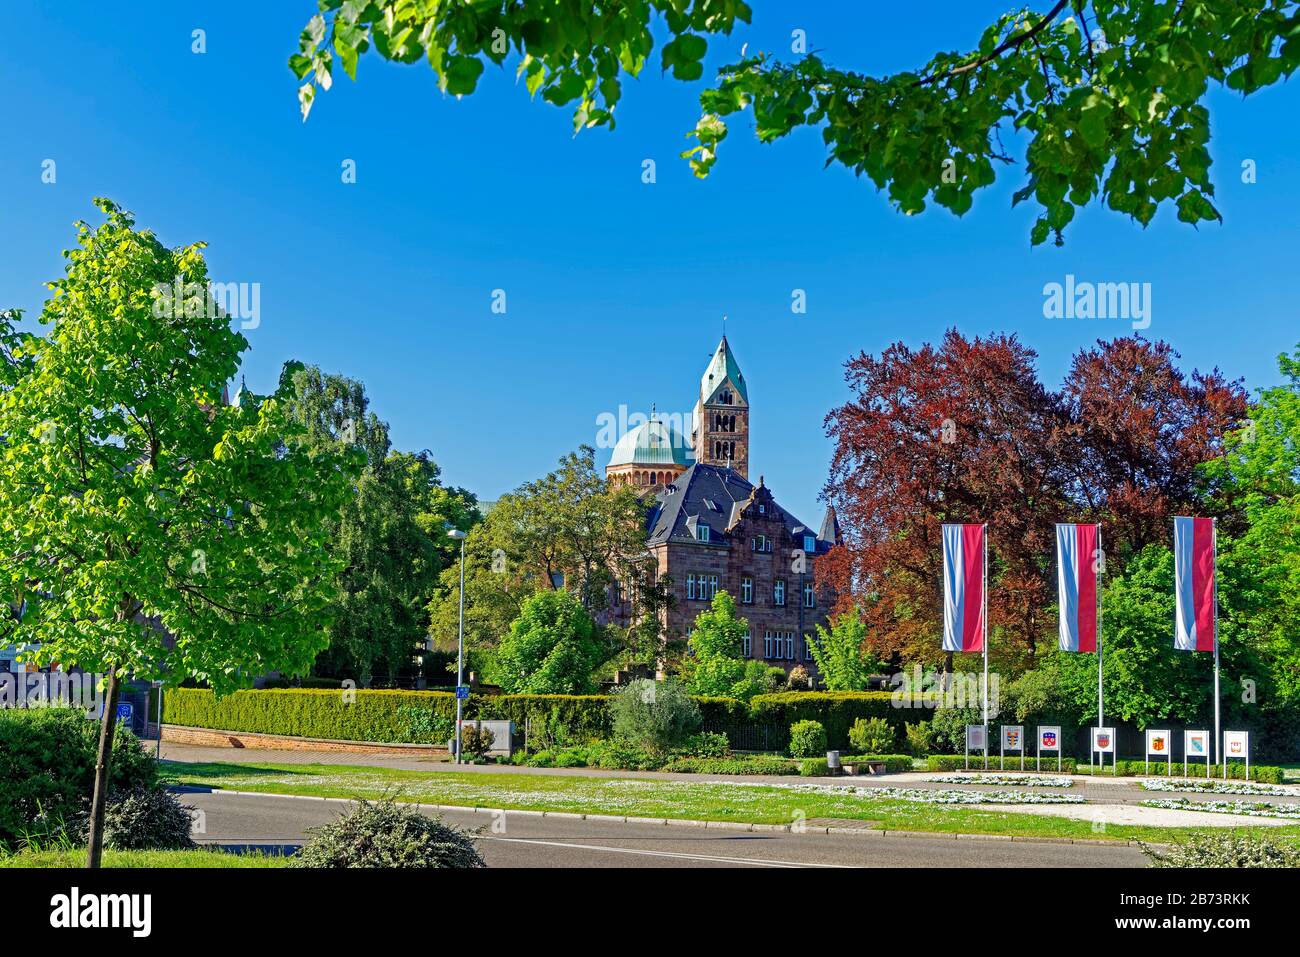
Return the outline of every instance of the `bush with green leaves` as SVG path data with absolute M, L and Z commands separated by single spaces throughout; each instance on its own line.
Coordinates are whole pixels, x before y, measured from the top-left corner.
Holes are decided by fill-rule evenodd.
M 889 753 L 893 748 L 896 736 L 894 728 L 883 718 L 859 718 L 853 723 L 848 735 L 851 746 L 855 752 L 872 754 Z
M 72 822 L 83 810 L 94 780 L 99 725 L 79 710 L 51 709 L 0 709 L 0 848 L 15 846 L 20 839 L 40 833 L 54 822 Z M 109 794 L 156 787 L 158 772 L 156 760 L 124 725 L 119 724 L 115 732 Z
M 827 738 L 825 728 L 820 722 L 810 720 L 798 721 L 791 726 L 789 752 L 791 756 L 808 758 L 826 754 L 827 747 Z
M 495 736 L 492 731 L 477 724 L 466 723 L 461 726 L 461 754 L 475 760 L 483 758 L 493 747 L 495 743 Z
M 960 753 L 965 751 L 965 729 L 968 724 L 981 724 L 983 720 L 982 711 L 978 708 L 941 708 L 937 708 L 931 721 L 935 750 L 948 753 Z M 990 721 L 996 723 L 996 716 L 991 716 Z M 990 739 L 994 732 L 991 727 Z
M 177 795 L 160 787 L 138 786 L 130 790 L 113 792 L 110 796 L 105 811 L 105 847 L 115 850 L 186 850 L 196 847 L 191 835 L 195 807 L 182 804 Z M 89 818 L 88 810 L 78 815 L 73 829 L 83 845 L 86 841 Z
M 725 734 L 710 732 L 700 732 L 687 739 L 677 750 L 679 756 L 706 759 L 721 759 L 729 757 L 731 751 L 728 738 Z
M 1143 843 L 1142 849 L 1150 859 L 1153 867 L 1174 868 L 1300 868 L 1300 845 L 1292 840 L 1270 838 L 1255 833 L 1226 831 L 1196 834 L 1188 839 L 1157 849 Z
M 303 868 L 369 868 L 468 869 L 486 867 L 470 834 L 422 814 L 413 808 L 400 805 L 391 798 L 376 802 L 362 801 L 336 820 L 312 830 L 295 863 Z
M 906 723 L 904 728 L 908 746 L 911 753 L 918 757 L 926 757 L 934 750 L 936 736 L 931 722 L 922 720 L 914 723 Z
M 610 699 L 610 713 L 614 739 L 651 753 L 665 753 L 679 746 L 699 730 L 701 723 L 700 708 L 680 683 L 671 679 L 659 683 L 649 679 L 639 679 L 630 683 Z
M 719 775 L 793 775 L 799 773 L 799 765 L 793 762 L 773 757 L 750 756 L 746 757 L 711 758 L 679 757 L 663 765 L 660 769 L 667 772 Z

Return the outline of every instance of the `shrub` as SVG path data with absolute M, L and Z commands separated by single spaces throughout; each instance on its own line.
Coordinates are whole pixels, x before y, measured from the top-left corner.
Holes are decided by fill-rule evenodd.
M 461 750 L 463 755 L 467 755 L 474 759 L 480 759 L 491 750 L 495 742 L 495 734 L 490 730 L 474 724 L 462 724 L 461 733 Z
M 594 745 L 588 749 L 588 763 L 594 767 L 610 770 L 630 770 L 641 771 L 658 770 L 664 763 L 664 756 L 659 753 L 652 754 L 641 748 L 623 741 L 614 740 Z
M 1114 771 L 1109 760 L 1103 768 L 1080 763 L 1076 772 L 1082 774 L 1132 776 L 1166 776 L 1168 772 L 1167 761 L 1151 761 L 1148 772 L 1146 761 L 1122 759 L 1116 762 Z M 1285 783 L 1285 771 L 1281 766 L 1251 764 L 1249 780 L 1265 783 L 1280 784 Z M 1246 780 L 1245 766 L 1241 763 L 1229 763 L 1227 779 Z M 1205 779 L 1205 769 L 1204 763 L 1191 763 L 1189 767 L 1189 777 Z M 1224 778 L 1222 765 L 1215 764 L 1210 766 L 1210 777 Z M 1182 763 L 1175 761 L 1173 765 L 1173 776 L 1182 776 Z
M 1143 843 L 1142 849 L 1150 859 L 1153 867 L 1179 868 L 1300 868 L 1300 845 L 1247 833 L 1228 833 L 1196 834 L 1186 841 L 1173 844 L 1166 849 L 1155 849 Z
M 119 791 L 111 795 L 105 809 L 105 847 L 116 850 L 187 850 L 196 846 L 191 836 L 194 807 L 182 804 L 175 794 L 158 787 L 139 786 L 127 791 Z M 75 832 L 83 845 L 88 841 L 89 809 L 78 814 L 75 824 Z
M 707 732 L 702 732 L 688 738 L 678 750 L 681 756 L 709 759 L 727 758 L 730 753 L 730 746 L 726 734 Z
M 771 757 L 752 757 L 704 758 L 682 757 L 673 760 L 662 766 L 661 770 L 680 773 L 689 773 L 723 775 L 793 775 L 799 772 L 799 766 L 793 762 Z
M 304 868 L 443 868 L 457 869 L 480 868 L 485 865 L 470 835 L 386 798 L 379 802 L 362 802 L 335 821 L 313 830 L 295 863 Z
M 827 749 L 827 738 L 825 729 L 821 723 L 813 720 L 802 720 L 792 725 L 790 729 L 790 743 L 789 750 L 792 757 L 814 757 L 818 755 L 824 755 Z
M 631 683 L 609 700 L 614 739 L 652 753 L 664 753 L 679 745 L 701 727 L 700 707 L 688 696 L 682 685 L 672 680 L 657 682 L 647 679 L 640 679 Z
M 801 720 L 817 720 L 826 728 L 828 748 L 845 750 L 849 747 L 848 730 L 856 719 L 863 717 L 882 717 L 892 725 L 901 729 L 904 719 L 913 716 L 907 710 L 894 707 L 892 692 L 784 692 L 756 696 L 750 701 L 752 721 L 770 726 L 787 728 Z M 785 746 L 788 741 L 779 741 L 774 746 Z
M 73 821 L 89 800 L 93 785 L 99 723 L 87 719 L 82 711 L 67 709 L 0 709 L 0 847 L 13 846 L 20 837 L 40 831 L 48 822 Z M 157 785 L 157 763 L 135 736 L 120 722 L 115 732 L 110 780 L 110 793 Z
M 854 751 L 862 753 L 886 753 L 892 749 L 896 735 L 895 730 L 884 718 L 859 718 L 852 725 L 848 734 L 850 744 Z
M 789 673 L 787 680 L 787 688 L 792 691 L 803 691 L 810 690 L 812 685 L 811 677 L 807 669 L 802 665 L 796 665 Z
M 830 773 L 828 760 L 824 757 L 818 758 L 809 758 L 803 761 L 799 766 L 799 774 L 802 776 L 828 776 Z
M 919 721 L 914 723 L 906 723 L 904 727 L 909 750 L 914 755 L 918 757 L 926 757 L 935 747 L 935 734 L 931 723 L 927 721 Z

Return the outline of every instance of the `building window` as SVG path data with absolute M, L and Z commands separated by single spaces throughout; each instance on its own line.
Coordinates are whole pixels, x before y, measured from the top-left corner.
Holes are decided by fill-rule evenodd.
M 710 542 L 710 527 L 707 525 L 698 525 L 696 531 L 697 540 L 704 543 Z
M 785 651 L 784 658 L 787 660 L 794 660 L 794 632 L 788 632 L 785 636 Z
M 803 550 L 808 553 L 812 553 L 816 551 L 816 540 L 815 536 L 809 535 L 804 535 L 804 546 Z
M 770 659 L 774 657 L 773 646 L 773 636 L 771 631 L 765 631 L 764 636 L 764 658 Z
M 753 604 L 753 579 L 749 577 L 743 577 L 741 584 L 741 590 L 742 604 Z
M 743 636 L 742 641 L 742 655 L 745 659 L 751 657 L 752 653 L 752 639 L 749 631 L 746 631 Z
M 703 576 L 701 576 L 701 596 L 710 600 L 715 597 L 718 591 L 718 586 L 719 582 L 718 575 L 715 574 L 708 577 L 708 592 L 706 596 L 703 592 Z
M 770 552 L 772 549 L 772 542 L 764 535 L 759 535 L 752 539 L 752 549 L 757 552 Z
M 687 599 L 694 599 L 696 596 L 696 575 L 693 573 L 688 573 L 686 577 L 686 595 Z
M 802 636 L 802 660 L 806 662 L 814 660 L 810 649 L 810 637 L 807 633 Z
M 815 591 L 813 582 L 809 581 L 804 583 L 803 590 L 803 607 L 811 609 L 815 607 Z
M 785 605 L 785 581 L 782 579 L 776 579 L 773 585 L 773 605 L 781 607 Z

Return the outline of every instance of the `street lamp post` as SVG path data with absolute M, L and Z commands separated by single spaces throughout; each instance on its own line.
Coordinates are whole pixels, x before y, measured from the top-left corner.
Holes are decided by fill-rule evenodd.
M 461 728 L 462 716 L 463 654 L 464 608 L 465 539 L 468 533 L 452 527 L 448 532 L 449 537 L 460 542 L 460 552 L 459 609 L 457 665 L 456 702 L 456 721 L 454 739 L 454 763 L 461 764 L 462 732 Z

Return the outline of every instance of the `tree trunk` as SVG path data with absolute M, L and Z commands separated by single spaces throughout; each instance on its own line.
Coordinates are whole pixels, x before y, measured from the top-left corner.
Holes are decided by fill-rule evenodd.
M 101 864 L 105 811 L 108 795 L 108 787 L 119 694 L 119 682 L 115 667 L 110 665 L 108 669 L 108 688 L 100 727 L 94 785 L 88 835 L 87 868 L 100 868 Z

